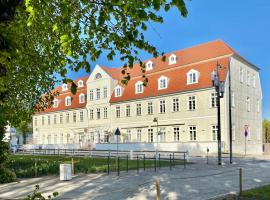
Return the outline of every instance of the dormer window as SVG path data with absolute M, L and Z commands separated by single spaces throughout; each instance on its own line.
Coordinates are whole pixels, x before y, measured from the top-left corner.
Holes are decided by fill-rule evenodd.
M 81 93 L 79 96 L 79 103 L 85 103 L 85 94 Z
M 144 85 L 143 87 L 143 82 L 142 81 L 138 81 L 135 85 L 135 93 L 138 94 L 143 93 Z
M 169 65 L 174 64 L 176 64 L 177 58 L 175 54 L 173 54 L 169 56 Z
M 118 85 L 115 89 L 115 97 L 119 97 L 122 96 L 122 87 Z
M 65 106 L 70 106 L 71 104 L 71 97 L 69 96 L 68 95 L 65 99 Z
M 68 89 L 67 83 L 66 85 L 65 82 L 62 86 L 62 91 L 67 91 Z
M 54 100 L 53 101 L 53 106 L 54 108 L 58 107 L 58 100 L 56 99 Z
M 84 82 L 81 80 L 78 81 L 78 86 L 79 88 L 84 86 Z
M 146 71 L 152 70 L 153 68 L 153 62 L 152 61 L 148 61 L 146 64 Z
M 159 90 L 164 89 L 166 89 L 168 86 L 168 78 L 164 76 L 161 76 L 158 80 L 158 88 Z
M 99 73 L 98 73 L 95 75 L 95 79 L 99 79 L 102 78 L 102 75 Z
M 187 74 L 187 84 L 193 84 L 198 83 L 199 73 L 198 71 L 191 69 L 193 70 L 190 70 Z

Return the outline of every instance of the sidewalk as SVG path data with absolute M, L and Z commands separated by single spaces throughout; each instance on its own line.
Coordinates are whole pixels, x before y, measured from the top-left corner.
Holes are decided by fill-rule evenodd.
M 182 166 L 178 166 L 170 172 L 169 168 L 158 170 L 156 174 L 153 169 L 148 169 L 145 172 L 141 169 L 138 176 L 136 171 L 125 172 L 121 172 L 120 177 L 113 173 L 109 175 L 103 174 L 98 174 L 78 175 L 70 181 L 64 182 L 59 181 L 59 177 L 51 176 L 43 177 L 39 178 L 25 179 L 18 183 L 13 183 L 0 185 L 0 199 L 8 199 L 24 197 L 31 192 L 36 184 L 40 185 L 41 191 L 50 194 L 56 190 L 60 195 L 58 199 L 98 199 L 103 200 L 110 199 L 154 199 L 156 192 L 154 182 L 156 178 L 160 179 L 161 185 L 161 191 L 162 199 L 180 199 L 195 200 L 208 199 L 228 193 L 238 192 L 239 188 L 239 167 L 243 167 L 243 188 L 247 189 L 267 184 L 270 184 L 270 161 L 235 158 L 236 164 L 228 164 L 220 166 L 216 165 L 216 159 L 212 158 L 209 159 L 209 165 L 206 165 L 205 158 L 190 158 L 190 162 L 195 161 L 197 163 L 188 165 L 185 170 Z M 226 157 L 223 162 L 228 163 L 228 159 Z

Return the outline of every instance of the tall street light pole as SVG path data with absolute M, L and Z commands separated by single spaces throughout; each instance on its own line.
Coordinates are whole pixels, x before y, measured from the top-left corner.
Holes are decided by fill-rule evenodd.
M 156 122 L 157 124 L 157 128 L 156 141 L 156 145 L 157 143 L 156 148 L 156 160 L 158 157 L 158 134 L 159 136 L 158 128 L 158 117 L 155 117 L 153 121 L 154 122 Z
M 216 70 L 213 70 L 212 73 L 212 81 L 214 88 L 215 86 L 217 105 L 217 121 L 218 131 L 217 135 L 218 145 L 218 165 L 220 165 L 222 164 L 221 147 L 221 119 L 220 115 L 221 111 L 220 104 L 220 99 L 223 98 L 224 90 L 224 82 L 220 81 L 220 77 L 219 70 L 221 69 L 221 65 L 218 63 L 217 62 Z

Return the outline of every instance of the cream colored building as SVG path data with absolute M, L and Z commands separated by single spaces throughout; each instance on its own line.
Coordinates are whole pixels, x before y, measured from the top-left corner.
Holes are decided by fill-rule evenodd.
M 215 41 L 167 54 L 165 63 L 159 58 L 145 60 L 146 68 L 145 74 L 148 80 L 147 87 L 142 86 L 144 79 L 139 65 L 135 64 L 132 69 L 127 69 L 125 73 L 130 73 L 132 78 L 127 85 L 122 85 L 121 80 L 123 79 L 122 68 L 110 68 L 97 65 L 89 76 L 77 81 L 78 89 L 77 94 L 72 96 L 69 91 L 69 86 L 61 86 L 56 89 L 61 92 L 54 107 L 33 116 L 33 128 L 35 145 L 43 145 L 43 148 L 83 148 L 116 149 L 114 132 L 118 127 L 121 132 L 119 149 L 126 150 L 171 150 L 175 151 L 186 150 L 193 154 L 204 154 L 209 147 L 211 153 L 217 152 L 217 113 L 215 89 L 212 85 L 211 74 L 218 62 L 222 67 L 220 74 L 221 79 L 225 84 L 225 91 L 224 96 L 221 100 L 221 130 L 222 147 L 224 152 L 228 152 L 230 127 L 229 118 L 229 101 L 231 97 L 231 108 L 233 152 L 238 153 L 245 153 L 245 147 L 248 154 L 260 154 L 262 150 L 262 114 L 261 109 L 262 95 L 258 68 L 244 59 L 222 41 Z M 248 136 L 243 135 L 246 129 Z M 68 97 L 71 97 L 70 103 Z

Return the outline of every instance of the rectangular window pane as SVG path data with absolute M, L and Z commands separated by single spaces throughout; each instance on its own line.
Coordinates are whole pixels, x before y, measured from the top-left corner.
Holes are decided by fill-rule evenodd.
M 148 115 L 152 115 L 153 113 L 153 103 L 152 102 L 148 102 Z
M 165 113 L 166 109 L 165 104 L 165 100 L 161 100 L 160 103 L 160 113 Z
M 141 136 L 142 130 L 141 129 L 137 129 L 137 142 L 141 142 Z
M 100 119 L 101 117 L 100 108 L 97 108 L 97 119 Z
M 116 106 L 116 118 L 120 118 L 120 106 Z
M 196 126 L 189 126 L 190 140 L 192 141 L 196 141 L 197 137 L 197 131 Z
M 141 116 L 142 112 L 141 108 L 141 104 L 137 104 L 136 107 L 136 109 L 137 113 L 136 111 L 137 116 Z
M 126 105 L 126 116 L 129 117 L 130 117 L 130 105 Z
M 196 108 L 196 100 L 195 96 L 189 96 L 188 101 L 189 110 L 195 110 Z
M 174 98 L 173 101 L 173 112 L 178 112 L 179 110 L 179 99 L 178 98 Z
M 180 141 L 180 128 L 178 127 L 174 127 L 173 131 L 174 129 L 174 141 Z
M 151 143 L 153 142 L 153 129 L 148 129 L 148 142 Z

